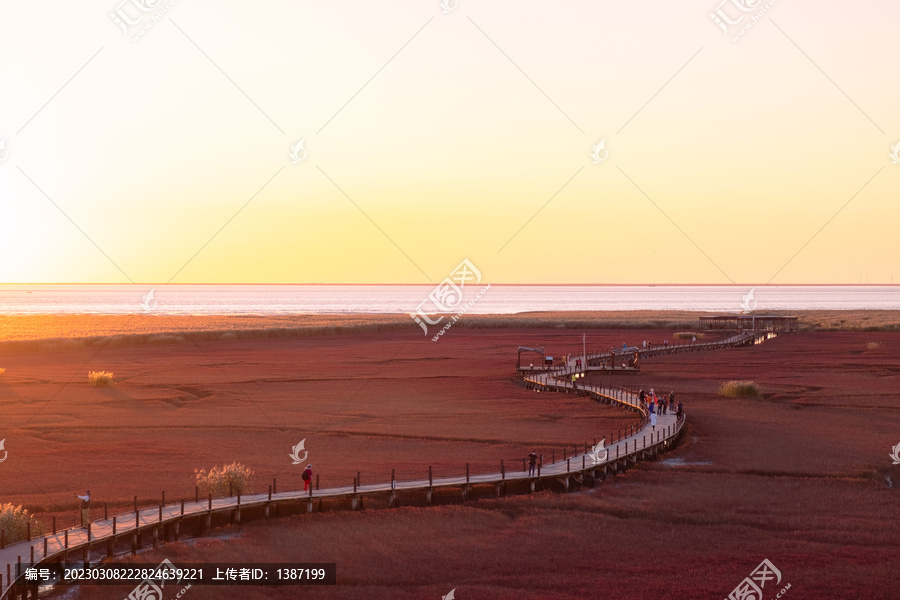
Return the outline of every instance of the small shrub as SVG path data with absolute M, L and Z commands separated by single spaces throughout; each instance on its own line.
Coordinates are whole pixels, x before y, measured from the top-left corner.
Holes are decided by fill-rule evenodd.
M 204 470 L 195 470 L 196 482 L 202 489 L 216 497 L 228 496 L 230 492 L 233 496 L 239 493 L 244 494 L 250 492 L 250 479 L 253 473 L 249 468 L 237 461 L 219 468 L 215 465 L 208 473 Z
M 873 341 L 869 341 L 871 342 L 867 342 L 866 346 L 868 350 L 875 350 L 880 349 L 882 345 L 881 342 Z M 2 374 L 2 369 L 0 369 L 0 374 Z
M 112 372 L 100 371 L 92 371 L 88 373 L 89 383 L 97 387 L 109 386 L 114 383 Z
M 7 544 L 25 540 L 27 535 L 27 524 L 33 517 L 21 506 L 15 506 L 10 503 L 6 504 L 0 504 L 0 530 L 2 530 Z M 31 533 L 32 537 L 43 535 L 43 528 L 40 522 L 31 521 Z
M 676 332 L 673 336 L 677 339 L 691 339 L 695 337 L 698 339 L 704 338 L 706 333 L 700 332 L 683 331 L 685 332 Z
M 760 396 L 759 386 L 754 382 L 750 381 L 730 381 L 720 385 L 719 393 L 724 396 L 736 398 L 756 398 Z

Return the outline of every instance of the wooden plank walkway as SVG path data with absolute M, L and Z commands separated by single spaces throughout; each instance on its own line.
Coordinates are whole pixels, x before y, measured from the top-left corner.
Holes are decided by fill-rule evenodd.
M 499 496 L 509 484 L 524 483 L 533 492 L 539 484 L 555 483 L 567 490 L 573 482 L 595 481 L 598 475 L 604 477 L 611 471 L 616 473 L 641 459 L 653 456 L 673 443 L 684 427 L 685 418 L 676 419 L 674 415 L 659 415 L 656 427 L 650 427 L 648 409 L 631 390 L 572 383 L 569 378 L 575 371 L 574 358 L 563 368 L 528 376 L 524 379 L 530 388 L 586 394 L 597 401 L 618 405 L 641 414 L 641 423 L 619 439 L 606 440 L 606 457 L 597 461 L 591 452 L 577 453 L 565 459 L 540 465 L 538 474 L 531 476 L 525 472 L 511 471 L 339 487 L 318 490 L 255 494 L 166 504 L 91 522 L 89 528 L 76 527 L 9 545 L 0 550 L 0 600 L 10 597 L 11 581 L 24 574 L 26 568 L 43 562 L 64 561 L 125 537 L 147 532 L 156 540 L 161 526 L 174 525 L 177 539 L 179 525 L 186 519 L 206 518 L 207 525 L 214 514 L 238 512 L 242 509 L 263 507 L 267 517 L 271 508 L 284 503 L 307 503 L 308 513 L 313 511 L 314 501 L 333 499 L 350 499 L 352 508 L 360 507 L 362 497 L 389 496 L 389 505 L 394 505 L 394 496 L 400 492 L 425 491 L 431 504 L 435 490 L 458 488 L 464 500 L 474 485 L 493 484 Z M 638 350 L 645 356 L 734 347 L 761 341 L 760 334 L 743 333 L 721 341 Z M 588 360 L 608 360 L 610 353 L 589 355 Z

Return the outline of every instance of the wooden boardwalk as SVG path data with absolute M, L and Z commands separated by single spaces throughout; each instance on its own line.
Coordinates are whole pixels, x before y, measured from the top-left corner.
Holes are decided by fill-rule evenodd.
M 630 390 L 571 383 L 575 365 L 573 358 L 568 365 L 546 372 L 529 375 L 525 380 L 528 388 L 587 395 L 596 401 L 616 405 L 640 413 L 641 423 L 606 441 L 605 450 L 598 455 L 586 450 L 553 462 L 540 464 L 535 475 L 514 471 L 367 484 L 314 490 L 255 494 L 166 504 L 91 522 L 88 528 L 77 527 L 0 547 L 0 600 L 28 597 L 36 591 L 23 585 L 12 586 L 11 582 L 23 576 L 28 567 L 50 562 L 87 563 L 97 558 L 97 552 L 114 557 L 116 547 L 129 544 L 133 553 L 150 539 L 154 547 L 159 541 L 176 540 L 189 528 L 201 533 L 211 528 L 216 517 L 240 523 L 242 512 L 255 511 L 266 518 L 277 514 L 279 507 L 292 506 L 294 511 L 312 512 L 324 502 L 340 501 L 341 506 L 354 510 L 362 507 L 364 498 L 379 498 L 387 501 L 387 506 L 395 506 L 411 494 L 424 495 L 425 504 L 434 504 L 436 492 L 456 490 L 462 500 L 472 497 L 475 488 L 492 487 L 497 496 L 520 491 L 525 493 L 547 488 L 567 490 L 574 486 L 592 485 L 633 465 L 639 460 L 656 456 L 661 451 L 668 450 L 682 430 L 685 420 L 671 415 L 659 415 L 656 427 L 650 427 L 647 407 L 641 404 L 636 393 Z M 765 334 L 743 333 L 719 342 L 698 343 L 638 350 L 642 357 L 735 347 L 761 342 Z M 588 362 L 609 360 L 611 353 L 588 355 Z

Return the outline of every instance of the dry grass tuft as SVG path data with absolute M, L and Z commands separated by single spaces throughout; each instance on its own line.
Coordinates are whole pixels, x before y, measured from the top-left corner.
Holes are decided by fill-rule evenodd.
M 12 543 L 26 539 L 28 522 L 32 522 L 31 531 L 32 537 L 43 535 L 43 527 L 41 523 L 33 520 L 30 514 L 27 510 L 23 509 L 21 505 L 15 506 L 10 503 L 5 504 L 0 504 L 0 529 L 3 533 L 6 544 Z
M 5 372 L 6 369 L 4 368 L 0 368 L 0 376 L 2 376 Z
M 876 350 L 880 349 L 883 345 L 879 342 L 875 341 L 870 341 L 868 342 L 867 342 L 866 346 L 868 350 Z M 0 373 L 2 373 L 2 370 L 0 370 Z
M 237 461 L 219 468 L 215 465 L 208 473 L 204 470 L 195 470 L 196 482 L 202 489 L 216 497 L 223 497 L 240 493 L 245 494 L 250 491 L 250 479 L 253 473 L 249 468 Z
M 114 381 L 112 372 L 100 371 L 92 371 L 88 373 L 89 383 L 97 387 L 104 387 L 112 385 Z
M 695 337 L 698 339 L 704 338 L 706 334 L 702 332 L 682 331 L 684 332 L 677 332 L 674 334 L 674 338 L 679 339 L 691 339 Z
M 724 383 L 720 386 L 719 393 L 724 396 L 736 398 L 758 398 L 761 394 L 758 386 L 755 382 L 749 381 L 729 381 Z

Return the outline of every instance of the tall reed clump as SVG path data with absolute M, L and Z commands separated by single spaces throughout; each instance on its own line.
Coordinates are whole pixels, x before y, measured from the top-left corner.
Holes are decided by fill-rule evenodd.
M 112 372 L 100 371 L 92 371 L 87 374 L 91 385 L 98 387 L 111 386 L 114 382 Z
M 722 384 L 719 389 L 720 394 L 728 397 L 739 398 L 758 398 L 761 394 L 758 386 L 755 382 L 749 381 L 729 381 Z
M 5 543 L 8 544 L 24 540 L 26 539 L 29 520 L 31 522 L 31 537 L 39 536 L 43 534 L 43 525 L 39 522 L 31 521 L 32 517 L 22 506 L 15 506 L 9 502 L 5 504 L 0 504 L 0 528 L 3 532 Z
M 677 339 L 692 339 L 695 337 L 698 339 L 705 337 L 705 333 L 701 332 L 684 331 L 682 332 L 676 332 L 673 336 Z
M 205 491 L 217 497 L 224 497 L 230 494 L 235 495 L 239 493 L 244 494 L 250 492 L 250 479 L 253 473 L 246 465 L 236 462 L 220 467 L 215 466 L 210 470 L 195 470 L 196 484 Z

